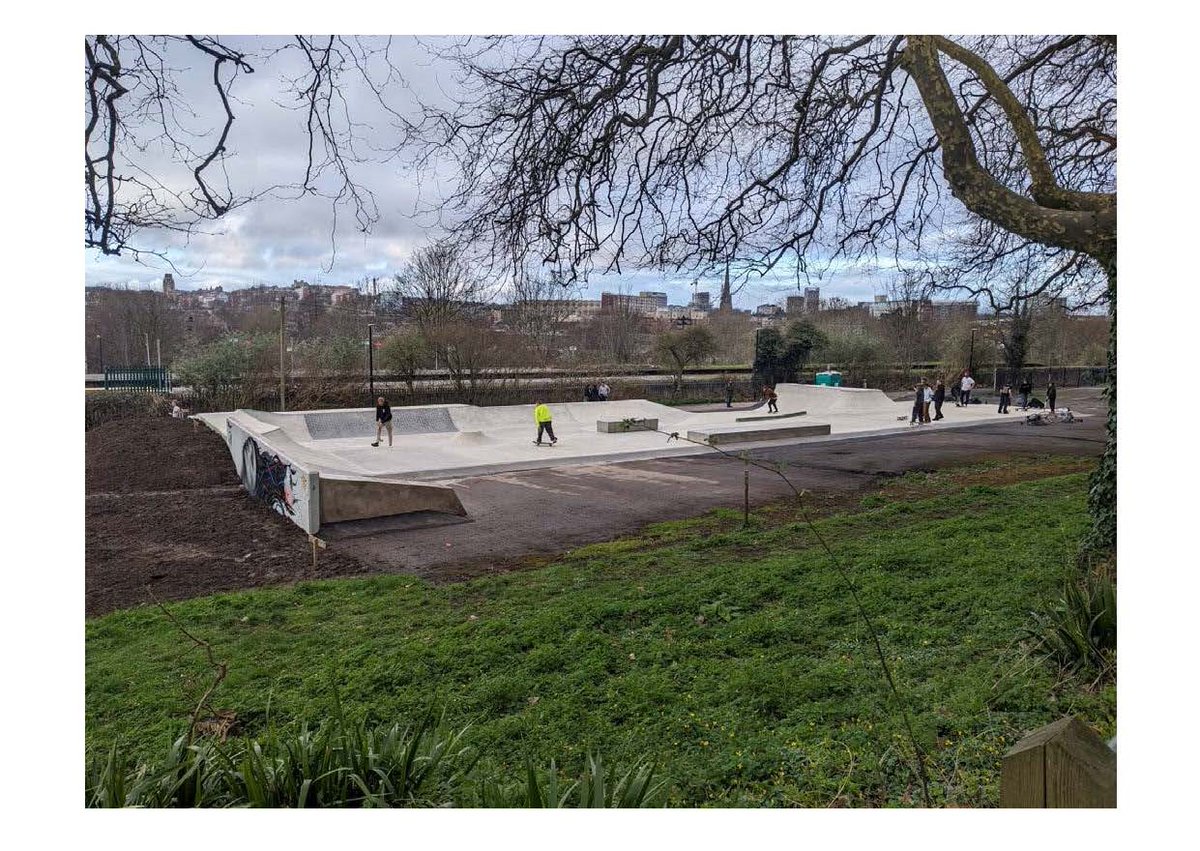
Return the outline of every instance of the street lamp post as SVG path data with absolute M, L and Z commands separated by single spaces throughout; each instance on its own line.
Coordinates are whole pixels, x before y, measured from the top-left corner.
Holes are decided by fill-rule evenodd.
M 974 376 L 974 364 L 973 359 L 975 339 L 976 329 L 972 327 L 971 332 L 970 350 L 969 359 L 969 370 L 973 378 Z
M 369 365 L 369 386 L 372 403 L 375 400 L 373 366 L 373 324 L 368 324 L 368 343 Z

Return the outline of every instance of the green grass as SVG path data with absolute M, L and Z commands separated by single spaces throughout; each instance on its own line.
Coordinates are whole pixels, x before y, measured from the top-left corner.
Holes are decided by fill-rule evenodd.
M 728 510 L 692 520 L 654 525 L 638 536 L 579 549 L 542 568 L 438 588 L 404 576 L 310 583 L 171 604 L 173 613 L 230 665 L 213 704 L 236 711 L 246 732 L 330 715 L 335 685 L 347 714 L 382 723 L 419 717 L 430 705 L 444 710 L 451 723 L 471 723 L 471 741 L 498 770 L 554 761 L 566 771 L 580 771 L 588 752 L 601 753 L 609 764 L 629 766 L 650 757 L 672 781 L 672 803 L 690 805 L 893 805 L 920 802 L 899 717 L 839 574 L 803 524 L 758 519 L 747 531 Z M 1086 476 L 1080 473 L 997 487 L 940 488 L 932 475 L 927 499 L 906 498 L 820 519 L 817 526 L 856 578 L 930 759 L 935 803 L 995 805 L 1000 756 L 1020 735 L 1071 711 L 1109 735 L 1115 728 L 1115 686 L 1093 691 L 1029 657 L 1019 640 L 1031 612 L 1059 593 L 1086 525 Z M 115 740 L 139 758 L 158 760 L 180 731 L 207 674 L 200 654 L 156 608 L 144 606 L 87 623 L 87 737 L 90 748 L 108 748 Z

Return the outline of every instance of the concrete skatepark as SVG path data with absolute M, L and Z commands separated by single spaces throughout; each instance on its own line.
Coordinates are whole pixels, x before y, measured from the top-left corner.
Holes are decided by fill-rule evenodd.
M 328 524 L 419 512 L 466 515 L 454 489 L 456 479 L 546 467 L 565 467 L 712 453 L 703 443 L 731 451 L 889 434 L 910 429 L 911 401 L 894 402 L 880 390 L 782 384 L 777 386 L 779 414 L 768 414 L 766 407 L 697 413 L 641 400 L 552 404 L 553 426 L 559 441 L 556 446 L 534 446 L 533 405 L 485 407 L 450 405 L 393 408 L 393 445 L 370 446 L 376 435 L 373 408 L 276 413 L 246 410 L 200 414 L 195 417 L 223 436 L 245 488 L 312 535 Z M 958 408 L 947 402 L 945 420 L 920 426 L 921 430 L 939 430 L 1013 419 L 984 404 Z M 624 429 L 626 420 L 654 422 L 657 431 Z M 676 433 L 689 440 L 670 440 L 660 432 Z

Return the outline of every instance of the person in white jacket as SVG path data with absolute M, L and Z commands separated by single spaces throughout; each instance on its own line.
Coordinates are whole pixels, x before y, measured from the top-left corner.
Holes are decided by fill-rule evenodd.
M 970 375 L 969 371 L 964 371 L 960 384 L 960 391 L 959 406 L 965 406 L 969 404 L 970 400 L 970 394 L 975 385 L 975 381 Z

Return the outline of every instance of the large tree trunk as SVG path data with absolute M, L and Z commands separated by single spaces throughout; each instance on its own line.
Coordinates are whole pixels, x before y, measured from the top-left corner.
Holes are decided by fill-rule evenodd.
M 1089 549 L 1104 551 L 1114 549 L 1116 545 L 1117 523 L 1116 512 L 1117 494 L 1117 273 L 1115 257 L 1107 263 L 1110 328 L 1107 356 L 1108 370 L 1105 393 L 1108 405 L 1106 447 L 1098 466 L 1091 478 L 1088 499 L 1089 514 L 1092 520 L 1092 528 L 1086 542 Z

